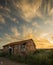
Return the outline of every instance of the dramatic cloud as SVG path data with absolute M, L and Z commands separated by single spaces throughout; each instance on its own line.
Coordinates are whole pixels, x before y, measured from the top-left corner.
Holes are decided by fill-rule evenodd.
M 53 17 L 51 17 L 45 21 L 45 24 L 48 24 L 53 26 Z
M 31 38 L 32 33 L 32 29 L 31 28 L 27 28 L 24 24 L 24 26 L 22 26 L 23 30 L 23 37 L 26 38 Z
M 33 26 L 39 28 L 40 28 L 40 26 L 37 22 L 33 22 L 32 25 Z
M 11 28 L 11 30 L 13 34 L 16 38 L 19 36 L 20 36 L 20 34 L 17 28 L 16 27 L 12 27 L 14 28 Z
M 6 41 L 7 39 L 7 44 L 8 42 L 12 42 L 16 41 L 17 38 L 12 35 L 6 33 L 5 36 Z
M 1 43 L 3 41 L 1 37 L 0 40 Z
M 29 0 L 22 0 L 19 4 L 18 1 L 16 5 L 18 9 L 19 7 L 21 10 L 22 18 L 23 18 L 29 22 L 30 22 L 30 20 L 34 18 L 35 17 L 37 16 L 35 15 L 41 16 L 42 16 L 40 12 L 38 12 L 37 13 L 39 6 L 40 8 L 41 2 L 43 0 L 35 0 L 31 3 L 30 4 Z M 39 15 L 37 14 L 39 13 Z
M 38 30 L 34 30 L 31 28 L 29 28 L 24 25 L 22 27 L 23 32 L 22 33 L 22 39 L 33 39 L 35 42 L 36 36 L 37 35 L 35 35 L 37 31 Z
M 0 41 L 1 47 L 4 43 L 4 45 L 10 42 L 21 40 L 32 38 L 35 42 L 37 46 L 37 48 L 43 48 L 41 47 L 46 48 L 52 47 L 49 45 L 53 45 L 50 43 L 53 43 L 52 39 L 53 33 L 53 0 L 0 0 Z
M 3 29 L 2 25 L 1 27 L 0 25 L 0 29 Z
M 0 23 L 1 23 L 5 24 L 5 20 L 2 16 L 1 14 L 0 17 Z
M 6 38 L 11 39 L 9 40 L 14 40 L 19 39 L 20 34 L 17 28 L 16 27 L 12 27 L 11 30 L 12 34 L 6 34 L 8 33 L 5 34 Z
M 53 8 L 52 8 L 49 13 L 49 16 L 53 16 Z

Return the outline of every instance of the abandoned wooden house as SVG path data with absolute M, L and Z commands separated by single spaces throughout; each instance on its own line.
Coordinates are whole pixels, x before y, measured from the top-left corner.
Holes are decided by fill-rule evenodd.
M 11 49 L 11 53 L 17 55 L 27 54 L 32 53 L 36 50 L 36 46 L 33 40 L 31 39 L 27 39 L 29 40 L 18 41 L 20 42 L 14 42 L 3 46 L 4 52 L 8 52 L 9 54 L 9 49 Z
M 3 49 L 0 49 L 0 53 L 3 52 Z

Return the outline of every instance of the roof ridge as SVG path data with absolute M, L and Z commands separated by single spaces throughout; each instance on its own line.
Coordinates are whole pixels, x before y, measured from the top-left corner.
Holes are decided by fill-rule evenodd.
M 33 39 L 26 39 L 28 40 L 23 40 L 15 42 L 12 42 L 5 45 L 2 47 L 9 46 L 7 45 L 18 43 L 18 44 L 22 42 L 32 40 L 33 42 Z

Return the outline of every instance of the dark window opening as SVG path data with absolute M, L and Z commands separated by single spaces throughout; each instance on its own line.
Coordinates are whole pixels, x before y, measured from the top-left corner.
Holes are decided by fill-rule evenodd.
M 23 43 L 21 46 L 21 51 L 24 52 L 25 52 L 26 49 L 25 48 L 26 43 Z

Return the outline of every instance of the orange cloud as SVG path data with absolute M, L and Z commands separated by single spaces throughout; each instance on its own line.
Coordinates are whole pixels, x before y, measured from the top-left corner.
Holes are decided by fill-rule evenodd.
M 5 44 L 12 42 L 18 41 L 19 38 L 14 36 L 15 35 L 12 35 L 5 33 L 5 40 L 7 40 Z
M 17 38 L 20 34 L 17 28 L 16 27 L 12 27 L 11 30 L 14 36 Z
M 7 42 L 5 43 L 12 42 L 20 40 L 20 34 L 17 28 L 16 27 L 12 27 L 11 30 L 12 33 L 11 34 L 5 33 L 4 36 L 6 41 L 7 39 Z
M 2 16 L 1 14 L 0 17 L 0 23 L 1 23 L 5 24 L 5 20 Z
M 53 16 L 53 8 L 52 8 L 49 13 L 49 16 Z
M 1 37 L 0 40 L 1 43 L 3 41 Z
M 45 21 L 45 24 L 48 24 L 53 26 L 53 17 L 50 18 Z
M 2 8 L 9 13 L 10 12 L 12 11 L 7 7 L 4 7 L 6 8 Z
M 35 27 L 40 28 L 41 26 L 35 21 L 31 23 L 33 24 L 32 25 Z
M 28 0 L 22 0 L 20 3 L 17 2 L 17 3 L 14 4 L 17 6 L 17 8 L 20 8 L 21 9 L 21 13 L 23 14 L 21 16 L 23 18 L 28 21 L 27 22 L 30 22 L 30 21 L 33 17 L 35 17 L 37 14 L 39 17 L 42 17 L 41 13 L 38 10 L 41 4 L 41 2 L 42 0 L 34 0 L 32 3 L 29 3 Z M 38 12 L 37 11 L 38 11 Z M 38 14 L 39 13 L 39 14 Z

